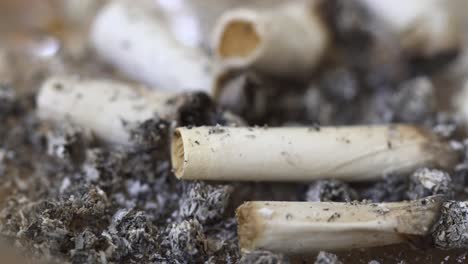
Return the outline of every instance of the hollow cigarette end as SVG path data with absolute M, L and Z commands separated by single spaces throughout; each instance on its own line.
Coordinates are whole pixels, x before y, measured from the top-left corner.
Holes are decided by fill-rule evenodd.
M 183 179 L 185 168 L 185 155 L 183 139 L 182 140 L 181 132 L 177 128 L 173 135 L 171 142 L 171 160 L 173 169 L 175 174 L 177 178 L 182 179 Z
M 262 41 L 260 33 L 256 27 L 254 21 L 245 17 L 239 17 L 231 16 L 222 24 L 219 35 L 219 44 L 217 47 L 217 53 L 221 58 L 244 57 L 248 57 L 258 48 Z M 243 12 L 248 12 L 247 10 Z
M 236 209 L 236 217 L 238 225 L 238 229 L 239 245 L 242 252 L 249 252 L 256 249 L 255 245 L 255 241 L 259 234 L 261 233 L 262 227 L 257 220 L 256 209 L 255 203 L 250 202 L 246 202 Z

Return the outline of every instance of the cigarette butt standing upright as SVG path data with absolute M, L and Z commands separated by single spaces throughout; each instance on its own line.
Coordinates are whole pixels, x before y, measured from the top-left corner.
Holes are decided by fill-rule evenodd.
M 328 46 L 329 38 L 326 27 L 318 14 L 317 1 L 300 1 L 298 2 L 291 2 L 268 9 L 253 9 L 243 8 L 226 11 L 220 18 L 215 27 L 213 35 L 213 48 L 221 64 L 229 68 L 253 68 L 260 71 L 285 77 L 295 77 L 309 74 L 322 58 Z
M 178 42 L 159 13 L 155 8 L 155 4 L 148 0 L 132 1 L 125 1 L 119 0 L 110 2 L 97 16 L 91 31 L 91 41 L 99 56 L 130 77 L 147 84 L 162 89 L 181 91 L 188 90 L 201 90 L 210 91 L 212 84 L 212 60 L 199 49 L 188 47 Z
M 312 181 L 320 179 L 338 179 L 348 181 L 362 181 L 376 179 L 390 173 L 409 173 L 419 167 L 439 167 L 448 169 L 457 162 L 457 156 L 447 143 L 425 129 L 406 125 L 392 125 L 390 126 L 363 126 L 304 128 L 240 128 L 216 127 L 178 128 L 173 136 L 171 152 L 172 162 L 176 176 L 181 179 L 190 180 L 293 181 Z
M 132 126 L 138 123 L 154 117 L 157 115 L 162 118 L 172 118 L 177 110 L 176 103 L 168 103 L 176 98 L 175 94 L 166 92 L 158 92 L 141 87 L 105 80 L 87 80 L 69 77 L 54 77 L 47 80 L 42 86 L 37 99 L 38 111 L 40 118 L 56 121 L 68 120 L 93 133 L 100 138 L 107 142 L 125 145 L 130 145 L 129 137 Z
M 337 250 L 381 246 L 404 242 L 416 237 L 430 237 L 433 225 L 438 221 L 444 199 L 436 196 L 407 202 L 402 202 L 375 204 L 363 204 L 320 202 L 247 202 L 238 208 L 236 213 L 241 251 L 249 251 L 259 249 L 285 253 L 308 253 L 321 250 Z

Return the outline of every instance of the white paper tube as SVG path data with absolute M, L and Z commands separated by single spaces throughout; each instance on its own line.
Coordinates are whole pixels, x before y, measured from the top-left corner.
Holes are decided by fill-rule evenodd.
M 209 57 L 200 50 L 182 45 L 172 34 L 163 19 L 163 15 L 158 13 L 154 6 L 146 1 L 124 1 L 120 0 L 109 3 L 98 15 L 92 27 L 91 41 L 98 54 L 104 59 L 132 78 L 158 88 L 163 89 L 180 91 L 185 90 L 199 90 L 210 91 L 212 84 L 212 62 Z
M 101 139 L 108 142 L 125 145 L 131 144 L 129 140 L 130 130 L 139 123 L 156 116 L 170 119 L 174 118 L 177 108 L 175 101 L 176 96 L 172 93 L 164 92 L 158 92 L 141 87 L 105 80 L 85 80 L 69 77 L 53 77 L 44 82 L 37 98 L 39 116 L 43 119 L 58 121 L 68 120 L 84 129 L 92 132 Z
M 361 126 L 310 128 L 244 128 L 212 127 L 178 128 L 173 136 L 171 149 L 172 163 L 176 176 L 181 179 L 192 180 L 289 181 L 310 181 L 333 178 L 348 181 L 361 181 L 377 179 L 389 173 L 409 173 L 420 167 L 440 167 L 449 169 L 457 161 L 457 156 L 447 143 L 422 128 L 404 125 L 393 125 L 389 126 Z
M 308 2 L 292 2 L 269 9 L 261 10 L 242 8 L 225 12 L 220 18 L 215 27 L 213 35 L 213 47 L 218 58 L 223 66 L 230 68 L 253 68 L 260 71 L 285 77 L 308 76 L 317 65 L 328 47 L 329 37 L 327 30 L 318 13 L 316 1 Z
M 422 237 L 430 235 L 432 227 L 438 219 L 443 201 L 442 197 L 430 197 L 425 199 L 406 202 L 371 204 L 323 202 L 246 202 L 237 209 L 238 233 L 241 250 L 245 252 L 256 250 L 266 250 L 285 253 L 309 253 L 322 250 L 342 250 L 389 245 L 408 241 L 412 237 Z

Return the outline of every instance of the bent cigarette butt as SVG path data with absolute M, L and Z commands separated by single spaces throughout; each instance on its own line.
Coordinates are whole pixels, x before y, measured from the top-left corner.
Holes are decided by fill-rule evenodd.
M 319 62 L 328 46 L 329 38 L 326 26 L 318 14 L 316 1 L 304 3 L 289 3 L 269 9 L 258 10 L 245 8 L 236 9 L 228 11 L 221 16 L 214 29 L 213 38 L 213 47 L 218 58 L 223 65 L 229 68 L 253 68 L 260 71 L 281 76 L 299 76 L 309 74 Z
M 88 80 L 69 77 L 52 77 L 44 82 L 38 95 L 37 100 L 39 117 L 46 120 L 59 121 L 68 120 L 88 131 L 92 132 L 101 139 L 108 142 L 125 145 L 130 145 L 130 130 L 135 125 L 157 115 L 162 118 L 172 118 L 177 110 L 177 103 L 168 103 L 175 100 L 176 96 L 172 93 L 149 90 L 142 87 L 126 85 L 122 83 L 105 80 Z
M 413 237 L 423 237 L 430 236 L 434 223 L 438 220 L 443 202 L 443 197 L 434 196 L 428 198 L 407 202 L 372 204 L 321 202 L 246 202 L 237 209 L 236 216 L 238 223 L 238 233 L 241 250 L 247 252 L 258 249 L 284 253 L 308 253 L 323 250 L 337 250 L 381 246 L 404 242 Z
M 212 84 L 212 74 L 213 62 L 202 50 L 184 45 L 178 41 L 170 31 L 169 27 L 155 7 L 155 4 L 147 1 L 112 1 L 99 13 L 93 24 L 90 37 L 92 44 L 100 57 L 111 64 L 130 77 L 147 84 L 162 89 L 179 91 L 190 90 L 199 90 L 210 91 Z
M 457 154 L 447 143 L 425 129 L 406 125 L 394 125 L 390 126 L 363 126 L 304 128 L 249 128 L 215 127 L 177 128 L 171 142 L 171 159 L 175 174 L 178 178 L 186 180 L 273 181 L 312 181 L 320 179 L 338 179 L 348 181 L 362 181 L 376 179 L 390 173 L 409 173 L 420 167 L 433 167 L 450 168 L 457 162 Z

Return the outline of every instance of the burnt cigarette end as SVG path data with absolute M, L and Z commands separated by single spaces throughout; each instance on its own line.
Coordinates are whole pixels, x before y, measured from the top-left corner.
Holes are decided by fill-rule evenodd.
M 468 202 L 456 201 L 448 201 L 442 204 L 441 215 L 438 221 L 434 226 L 433 237 L 434 245 L 439 248 L 443 249 L 468 248 Z
M 257 49 L 261 42 L 261 38 L 255 27 L 255 23 L 246 19 L 238 19 L 229 22 L 223 32 L 221 38 L 220 44 L 218 48 L 219 55 L 224 58 L 235 57 L 240 57 L 249 56 Z
M 399 225 L 398 232 L 406 234 L 410 234 L 422 236 L 430 235 L 431 231 L 432 231 L 431 227 L 433 227 L 440 215 L 442 204 L 446 200 L 444 196 L 440 195 L 437 195 L 409 202 L 405 209 L 406 211 L 412 213 L 405 213 L 401 214 L 398 218 Z
M 453 190 L 450 175 L 443 171 L 424 168 L 416 171 L 410 176 L 409 189 L 407 193 L 408 198 L 412 200 L 419 199 L 430 196 L 435 195 L 443 195 L 450 199 L 453 195 Z
M 184 143 L 181 134 L 179 130 L 176 130 L 173 135 L 173 137 L 171 141 L 171 160 L 174 171 L 174 174 L 180 179 L 183 177 L 185 166 L 186 159 L 185 158 Z
M 260 221 L 257 220 L 257 207 L 254 202 L 246 202 L 236 209 L 236 217 L 238 225 L 239 246 L 243 252 L 249 252 L 252 250 L 256 249 L 255 242 L 256 239 L 262 232 L 263 227 L 260 225 Z M 266 211 L 264 212 L 266 217 L 268 217 L 268 214 L 273 213 L 270 209 L 264 208 Z

